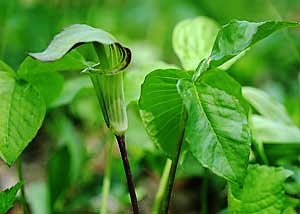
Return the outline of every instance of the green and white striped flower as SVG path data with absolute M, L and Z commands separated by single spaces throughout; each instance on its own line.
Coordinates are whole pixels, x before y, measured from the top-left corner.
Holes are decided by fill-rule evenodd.
M 60 59 L 71 50 L 85 43 L 93 43 L 95 49 L 98 57 L 99 62 L 88 65 L 86 69 L 83 70 L 84 73 L 88 73 L 91 79 L 97 94 L 98 98 L 106 124 L 116 135 L 120 135 L 124 133 L 128 126 L 125 101 L 124 102 L 123 81 L 123 70 L 129 65 L 131 58 L 131 53 L 129 49 L 123 46 L 111 35 L 103 30 L 84 25 L 77 24 L 66 28 L 53 39 L 46 50 L 40 53 L 30 53 L 31 56 L 41 61 L 55 61 Z

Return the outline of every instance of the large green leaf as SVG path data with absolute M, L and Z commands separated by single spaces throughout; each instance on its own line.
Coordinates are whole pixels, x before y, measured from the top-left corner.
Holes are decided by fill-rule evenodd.
M 16 198 L 16 195 L 19 190 L 20 189 L 22 185 L 21 183 L 17 183 L 17 184 L 10 188 L 5 190 L 6 191 L 0 192 L 0 213 L 3 214 L 7 212 L 13 205 Z
M 235 20 L 223 26 L 219 32 L 215 41 L 212 52 L 210 56 L 211 62 L 211 67 L 217 67 L 221 65 L 235 56 L 239 54 L 259 41 L 267 37 L 271 34 L 279 30 L 289 27 L 294 27 L 299 26 L 299 23 L 293 22 L 272 21 L 260 22 L 237 21 Z
M 283 105 L 277 101 L 272 97 L 263 91 L 255 88 L 249 87 L 243 87 L 242 91 L 245 98 L 255 109 L 258 112 L 263 116 L 268 119 L 276 121 L 280 123 L 291 125 L 293 124 L 293 123 L 286 111 Z
M 93 71 L 97 70 L 98 73 L 107 73 L 112 74 L 118 72 L 126 67 L 129 63 L 131 58 L 131 54 L 129 49 L 121 45 L 113 36 L 106 32 L 100 29 L 94 28 L 87 25 L 81 24 L 76 24 L 66 28 L 60 33 L 56 35 L 49 45 L 46 50 L 40 53 L 31 53 L 30 55 L 35 58 L 41 61 L 55 61 L 63 57 L 67 53 L 74 48 L 85 43 L 94 43 L 97 52 L 100 59 L 100 64 L 98 69 L 94 66 L 88 70 Z
M 28 144 L 35 136 L 38 130 L 41 126 L 45 115 L 45 104 L 43 98 L 40 94 L 31 84 L 21 80 L 16 80 L 13 73 L 5 71 L 0 71 L 0 147 L 0 157 L 10 166 L 18 157 Z
M 48 106 L 58 97 L 61 92 L 63 88 L 64 79 L 62 75 L 56 72 L 58 71 L 73 70 L 81 70 L 87 67 L 87 63 L 81 55 L 77 51 L 73 50 L 61 59 L 57 61 L 53 62 L 41 62 L 36 60 L 31 57 L 27 57 L 22 63 L 17 73 L 19 78 L 28 81 L 38 89 L 44 98 L 47 105 Z
M 281 122 L 257 115 L 253 115 L 251 118 L 251 128 L 252 134 L 254 139 L 259 142 L 270 143 L 295 143 L 299 144 L 300 142 L 300 132 L 299 128 L 292 124 L 286 124 Z
M 249 105 L 245 99 L 242 93 L 242 88 L 239 82 L 232 78 L 228 73 L 218 69 L 215 69 L 203 74 L 200 79 L 201 82 L 209 85 L 214 88 L 225 91 L 228 94 L 237 98 L 244 108 L 247 113 L 249 110 Z
M 228 201 L 229 209 L 229 213 L 236 214 L 271 214 L 281 214 L 285 208 L 284 204 L 286 199 L 284 191 L 284 181 L 292 174 L 291 171 L 286 170 L 282 168 L 278 168 L 265 166 L 253 165 L 249 165 L 246 177 L 242 188 L 232 183 L 229 188 Z
M 134 67 L 131 66 L 131 67 L 128 71 L 124 73 L 124 92 L 126 103 L 128 104 L 133 101 L 137 101 L 139 99 L 140 95 L 140 89 L 143 82 L 147 74 L 154 70 L 159 69 L 167 69 L 171 68 L 175 69 L 179 67 L 176 66 L 171 64 L 168 64 L 162 61 L 155 61 L 150 63 L 146 62 L 142 65 Z
M 178 83 L 178 90 L 183 100 L 188 113 L 188 118 L 185 127 L 185 140 L 190 144 L 190 149 L 193 154 L 202 165 L 210 169 L 215 173 L 233 182 L 242 183 L 247 168 L 250 150 L 250 137 L 246 114 L 244 109 L 237 98 L 218 88 L 213 87 L 206 82 L 202 82 L 194 83 L 188 80 L 180 80 Z
M 216 37 L 219 30 L 219 27 L 217 23 L 211 19 L 207 17 L 199 17 L 191 19 L 187 19 L 178 23 L 175 28 L 173 32 L 173 48 L 175 52 L 179 58 L 184 69 L 189 70 L 194 70 L 202 59 L 207 58 L 210 54 Z
M 141 89 L 141 96 L 139 102 L 142 118 L 146 129 L 153 142 L 157 145 L 170 157 L 174 157 L 176 150 L 176 145 L 179 139 L 180 134 L 183 130 L 182 123 L 184 108 L 184 106 L 181 98 L 177 91 L 176 83 L 180 79 L 190 79 L 191 75 L 185 71 L 174 69 L 166 69 L 164 70 L 160 69 L 154 71 L 147 75 Z

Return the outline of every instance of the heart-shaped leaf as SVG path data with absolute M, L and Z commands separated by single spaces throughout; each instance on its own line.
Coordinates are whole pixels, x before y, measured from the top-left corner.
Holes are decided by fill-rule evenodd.
M 139 102 L 142 118 L 146 129 L 153 142 L 158 146 L 170 157 L 174 157 L 176 150 L 176 145 L 179 139 L 180 135 L 184 128 L 182 121 L 184 117 L 183 113 L 184 111 L 184 106 L 181 98 L 177 91 L 176 83 L 180 79 L 191 79 L 191 73 L 176 69 L 166 69 L 164 70 L 160 69 L 154 71 L 147 75 L 141 89 L 141 96 Z
M 142 117 L 147 131 L 153 141 L 170 157 L 174 157 L 176 150 L 176 145 L 179 139 L 181 132 L 185 129 L 185 139 L 192 144 L 191 149 L 197 159 L 205 166 L 209 168 L 217 174 L 235 182 L 241 182 L 247 167 L 250 148 L 249 136 L 249 131 L 247 123 L 246 108 L 240 103 L 245 102 L 242 97 L 240 85 L 236 82 L 224 72 L 220 71 L 209 72 L 201 77 L 201 93 L 193 94 L 188 87 L 181 90 L 181 97 L 176 87 L 178 81 L 188 82 L 190 87 L 195 85 L 189 81 L 191 77 L 190 73 L 175 69 L 168 69 L 166 70 L 156 70 L 148 74 L 142 86 L 140 101 L 140 106 L 142 113 Z M 204 109 L 197 102 L 201 96 L 205 110 L 205 115 L 200 116 L 196 114 L 197 107 Z M 194 103 L 189 106 L 186 106 L 189 114 L 186 124 L 183 99 L 186 104 L 190 101 Z M 201 127 L 194 124 L 206 122 L 207 126 Z M 202 145 L 205 151 L 201 153 L 198 152 Z M 217 77 L 221 81 L 215 81 Z M 209 102 L 214 102 L 210 106 Z M 208 115 L 211 121 L 207 119 Z
M 34 137 L 41 126 L 44 118 L 46 109 L 44 100 L 40 93 L 29 83 L 22 80 L 15 79 L 15 75 L 6 70 L 1 70 L 0 73 L 0 145 L 0 157 L 10 166 L 18 157 L 28 144 Z
M 244 109 L 237 98 L 218 88 L 213 87 L 206 82 L 201 82 L 194 83 L 188 80 L 180 80 L 178 83 L 178 90 L 183 100 L 188 113 L 188 118 L 185 127 L 185 140 L 190 144 L 190 149 L 193 154 L 202 165 L 210 169 L 215 173 L 233 182 L 240 183 L 243 181 L 248 163 L 250 148 L 250 137 L 246 114 Z

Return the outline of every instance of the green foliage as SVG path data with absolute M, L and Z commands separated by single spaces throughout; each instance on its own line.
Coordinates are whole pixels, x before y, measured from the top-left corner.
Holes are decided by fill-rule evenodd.
M 218 24 L 213 20 L 206 17 L 196 17 L 198 18 L 188 19 L 184 20 L 178 23 L 174 29 L 173 34 L 173 48 L 180 60 L 182 65 L 185 70 L 194 70 L 197 66 L 201 60 L 208 57 L 210 53 L 217 34 L 219 30 Z
M 19 190 L 20 189 L 22 185 L 21 183 L 17 183 L 17 184 L 10 188 L 5 190 L 5 191 L 0 192 L 0 213 L 6 213 L 13 205 L 16 198 L 16 195 Z
M 88 77 L 89 76 L 83 75 L 82 76 L 71 78 L 66 81 L 65 82 L 62 90 L 58 98 L 52 103 L 50 107 L 53 108 L 54 108 L 65 105 L 70 104 L 78 93 L 83 89 L 88 88 L 92 88 L 92 84 Z
M 130 156 L 131 154 L 132 159 L 137 160 L 144 158 L 146 152 L 150 152 L 153 153 L 157 152 L 157 151 L 151 140 L 147 134 L 145 129 L 144 129 L 139 110 L 137 102 L 132 102 L 127 106 L 128 122 L 128 128 L 126 132 L 126 141 L 128 145 L 128 151 Z
M 282 123 L 262 116 L 257 115 L 253 115 L 251 118 L 251 128 L 254 139 L 255 139 L 260 142 L 271 143 L 295 143 L 300 144 L 300 132 L 299 128 L 295 126 L 295 125 Z
M 64 29 L 60 34 L 56 35 L 46 50 L 40 53 L 31 53 L 30 55 L 35 58 L 41 61 L 55 61 L 62 58 L 64 55 L 74 48 L 81 44 L 95 42 L 96 50 L 98 52 L 105 52 L 105 54 L 99 54 L 101 64 L 99 65 L 100 69 L 97 69 L 97 73 L 103 73 L 110 74 L 117 73 L 128 65 L 130 61 L 130 50 L 122 46 L 117 42 L 113 36 L 106 32 L 100 29 L 95 28 L 85 25 L 76 24 L 71 26 Z M 95 67 L 92 67 L 88 70 L 95 71 Z
M 232 21 L 220 28 L 222 24 L 235 17 L 245 19 L 258 20 L 262 17 L 274 18 L 273 2 L 266 10 L 266 4 L 256 0 L 247 4 L 230 0 L 222 7 L 222 14 L 210 0 L 200 1 L 170 1 L 164 2 L 146 1 L 142 3 L 135 1 L 109 3 L 90 0 L 84 1 L 55 1 L 44 7 L 42 1 L 10 1 L 6 3 L 0 0 L 0 5 L 4 12 L 0 14 L 1 31 L 0 54 L 15 68 L 19 67 L 14 62 L 21 61 L 28 49 L 39 50 L 54 32 L 69 23 L 87 23 L 109 29 L 133 47 L 137 44 L 142 44 L 139 50 L 133 53 L 133 64 L 126 73 L 121 72 L 130 63 L 131 55 L 130 50 L 121 44 L 112 36 L 104 31 L 85 25 L 73 25 L 66 28 L 54 38 L 45 51 L 27 57 L 16 72 L 0 60 L 0 157 L 11 166 L 41 127 L 46 111 L 48 116 L 37 140 L 50 136 L 57 144 L 43 148 L 50 157 L 46 170 L 47 181 L 31 185 L 26 191 L 33 213 L 75 212 L 93 212 L 99 208 L 102 172 L 107 154 L 102 149 L 108 137 L 101 118 L 96 116 L 99 110 L 97 103 L 98 97 L 105 121 L 115 134 L 123 133 L 127 127 L 127 110 L 129 123 L 126 135 L 130 157 L 138 183 L 143 184 L 147 174 L 147 185 L 139 192 L 148 194 L 148 183 L 157 182 L 158 174 L 167 155 L 169 159 L 161 187 L 172 189 L 172 177 L 183 179 L 177 187 L 178 193 L 175 198 L 174 209 L 180 206 L 179 212 L 186 208 L 181 205 L 180 193 L 189 191 L 188 203 L 200 202 L 201 213 L 216 213 L 221 208 L 223 213 L 294 213 L 299 210 L 299 153 L 300 145 L 299 112 L 296 107 L 299 103 L 297 79 L 293 76 L 297 71 L 299 56 L 297 49 L 299 43 L 297 30 L 278 34 L 249 52 L 254 44 L 281 29 L 299 26 L 296 22 L 271 21 L 261 22 Z M 129 196 L 123 183 L 119 182 L 122 165 L 117 161 L 112 161 L 111 192 L 107 200 L 107 212 L 117 212 L 129 204 Z M 257 89 L 248 87 L 242 88 L 230 75 L 247 85 L 256 85 L 279 97 L 289 110 L 266 93 Z M 202 16 L 181 21 L 175 27 L 171 41 L 171 27 L 180 19 L 206 13 L 217 20 Z M 224 184 L 228 181 L 230 186 L 228 195 L 229 209 L 224 209 Z M 176 60 L 170 46 L 171 42 L 182 68 L 159 61 L 159 57 L 173 64 Z M 248 162 L 284 166 L 279 168 L 256 165 L 248 166 Z M 58 73 L 62 71 L 79 71 L 89 74 L 79 77 L 70 72 Z M 299 8 L 295 6 L 291 12 L 285 14 L 283 18 L 296 18 L 293 11 Z M 160 207 L 160 202 L 164 199 L 165 189 L 159 193 L 157 211 Z M 149 55 L 144 45 L 146 40 L 154 51 Z M 48 24 L 43 15 L 55 12 Z M 295 171 L 286 185 L 285 180 L 291 173 L 283 168 Z M 252 16 L 251 8 L 260 11 L 260 16 Z M 143 209 L 147 211 L 148 197 L 144 197 Z M 289 1 L 277 5 L 299 5 Z M 231 67 L 242 56 L 246 55 L 244 60 Z M 156 150 L 150 140 L 154 142 L 163 152 Z M 252 151 L 249 161 L 250 141 L 252 139 Z M 205 167 L 221 177 L 213 176 Z M 197 182 L 202 182 L 199 194 Z M 11 200 L 15 198 L 17 190 L 11 196 Z M 92 91 L 92 84 L 96 89 L 97 94 Z M 0 203 L 4 201 L 0 192 Z M 139 37 L 143 42 L 135 41 Z M 125 90 L 123 95 L 123 77 Z M 88 159 L 89 165 L 83 165 Z M 135 14 L 138 19 L 129 14 Z M 15 42 L 8 45 L 10 40 Z
M 60 94 L 64 86 L 64 79 L 62 75 L 56 72 L 59 71 L 81 70 L 88 66 L 84 59 L 77 51 L 72 51 L 66 55 L 66 56 L 59 60 L 54 62 L 40 62 L 35 60 L 31 57 L 27 57 L 22 63 L 19 68 L 17 73 L 18 73 L 19 78 L 28 81 L 38 89 L 45 100 L 48 107 L 53 104 L 52 103 Z
M 299 23 L 291 22 L 272 21 L 260 22 L 235 21 L 231 21 L 231 22 L 223 26 L 219 32 L 217 36 L 210 56 L 211 62 L 211 67 L 217 67 L 223 64 L 227 61 L 236 56 L 259 41 L 267 37 L 273 33 L 279 30 L 289 27 L 294 27 L 299 26 Z
M 147 132 L 154 143 L 162 149 L 168 156 L 173 157 L 176 155 L 176 144 L 179 140 L 180 134 L 184 127 L 181 121 L 184 119 L 185 115 L 183 114 L 184 110 L 184 105 L 180 96 L 177 91 L 176 83 L 180 79 L 188 79 L 192 76 L 187 72 L 181 70 L 171 69 L 167 69 L 165 70 L 156 70 L 147 75 L 141 89 L 141 95 L 139 103 L 144 124 Z
M 188 80 L 180 80 L 177 85 L 179 93 L 182 97 L 188 113 L 188 118 L 185 125 L 185 139 L 190 145 L 190 149 L 194 156 L 200 161 L 203 166 L 207 167 L 217 174 L 233 182 L 242 183 L 248 163 L 250 148 L 250 135 L 245 112 L 238 99 L 228 94 L 224 91 L 213 87 L 207 83 L 199 82 L 195 84 Z
M 116 134 L 124 133 L 127 128 L 128 124 L 126 112 L 126 108 L 124 99 L 123 82 L 123 75 L 120 71 L 127 67 L 131 59 L 131 53 L 129 49 L 123 46 L 115 40 L 113 36 L 103 30 L 84 25 L 76 24 L 64 29 L 62 32 L 55 36 L 45 51 L 38 53 L 30 53 L 31 56 L 41 61 L 55 61 L 61 59 L 66 53 L 80 45 L 87 43 L 93 43 L 99 62 L 91 65 L 82 71 L 84 72 L 88 72 L 95 88 L 105 121 L 108 127 Z
M 67 189 L 70 185 L 71 171 L 70 169 L 71 165 L 71 159 L 69 151 L 67 146 L 63 146 L 57 150 L 52 156 L 48 164 L 48 182 L 50 194 L 50 203 L 52 208 L 60 208 L 61 205 L 56 203 L 56 202 L 60 202 L 58 200 Z
M 46 108 L 44 100 L 39 91 L 34 86 L 27 82 L 22 80 L 19 80 L 13 72 L 12 74 L 12 69 L 0 70 L 0 97 L 1 101 L 0 108 L 0 156 L 10 167 L 21 153 L 35 136 L 38 130 L 41 126 L 45 115 Z
M 3 101 L 1 107 L 1 122 L 2 124 L 0 128 L 0 155 L 2 159 L 6 161 L 8 165 L 13 165 L 12 164 L 35 136 L 38 130 L 41 126 L 46 112 L 46 107 L 49 107 L 54 100 L 58 97 L 61 92 L 63 86 L 64 80 L 63 76 L 55 71 L 72 70 L 77 70 L 86 67 L 84 59 L 78 52 L 73 51 L 55 63 L 47 62 L 43 63 L 32 59 L 31 57 L 27 57 L 21 65 L 17 73 L 16 73 L 8 66 L 1 62 L 0 80 L 1 84 L 0 89 L 0 96 Z
M 142 65 L 129 68 L 128 72 L 125 73 L 124 78 L 124 93 L 127 105 L 131 102 L 133 101 L 137 101 L 139 99 L 141 90 L 140 89 L 145 78 L 148 73 L 154 70 L 159 69 L 166 69 L 175 68 L 173 69 L 179 68 L 175 65 L 168 64 L 162 61 L 155 61 L 149 63 L 147 62 Z
M 242 185 L 246 174 L 250 151 L 250 133 L 248 123 L 248 116 L 249 107 L 242 94 L 240 85 L 227 75 L 219 71 L 212 70 L 228 62 L 223 69 L 227 68 L 242 55 L 253 45 L 278 30 L 285 28 L 298 26 L 298 23 L 286 22 L 261 22 L 257 23 L 244 21 L 232 21 L 228 24 L 223 26 L 216 37 L 213 47 L 208 46 L 214 39 L 213 34 L 209 29 L 206 33 L 210 38 L 204 46 L 202 33 L 204 26 L 200 25 L 201 21 L 211 26 L 199 18 L 184 21 L 177 26 L 173 35 L 173 46 L 185 69 L 194 69 L 194 75 L 190 77 L 180 70 L 156 70 L 147 75 L 142 86 L 140 105 L 143 119 L 147 132 L 155 143 L 172 158 L 173 162 L 169 177 L 168 185 L 172 186 L 172 180 L 176 171 L 178 157 L 181 149 L 181 141 L 189 142 L 189 147 L 183 146 L 183 149 L 188 149 L 204 167 L 211 169 L 214 173 L 225 178 L 236 185 Z M 167 212 L 168 202 L 170 197 L 166 196 L 162 202 L 163 212 Z M 272 109 L 279 110 L 278 107 L 268 104 L 272 108 L 265 111 L 269 114 L 273 114 Z M 264 100 L 257 106 L 265 106 L 264 102 L 270 102 L 270 100 Z M 177 87 L 177 94 L 174 88 L 175 83 Z M 285 114 L 285 120 L 290 119 Z M 182 132 L 184 132 L 184 136 L 181 140 Z M 282 115 L 275 115 L 281 118 Z
M 245 98 L 252 106 L 259 115 L 255 114 L 250 114 L 250 126 L 253 138 L 255 143 L 260 147 L 260 152 L 264 155 L 265 152 L 267 158 L 273 162 L 277 162 L 284 158 L 286 163 L 291 163 L 298 159 L 300 155 L 295 151 L 298 151 L 300 147 L 300 130 L 292 121 L 283 105 L 277 101 L 274 98 L 263 91 L 262 90 L 249 87 L 243 87 L 243 94 Z
M 60 112 L 59 113 L 51 114 L 51 120 L 49 120 L 46 128 L 48 132 L 57 143 L 58 141 L 58 147 L 67 147 L 68 149 L 66 156 L 70 156 L 70 165 L 68 169 L 70 172 L 69 176 L 70 182 L 75 183 L 77 182 L 86 157 L 85 156 L 85 148 L 82 143 L 79 135 L 76 128 L 70 119 Z
M 99 111 L 100 113 L 101 109 L 99 105 L 95 91 L 93 88 L 87 88 L 79 91 L 72 101 L 68 106 L 68 108 L 72 116 L 73 117 L 77 119 L 82 125 L 84 129 L 93 130 L 100 127 L 101 125 L 105 123 L 103 118 L 101 114 L 99 116 Z M 99 117 L 95 117 L 98 113 Z
M 287 197 L 284 192 L 284 181 L 293 173 L 290 171 L 282 168 L 278 168 L 265 166 L 253 165 L 249 165 L 246 177 L 242 188 L 235 184 L 231 184 L 229 188 L 228 204 L 229 208 L 229 213 L 238 214 L 249 214 L 254 213 L 267 214 L 271 213 L 276 214 L 280 214 L 286 209 L 285 205 Z
M 291 125 L 292 121 L 286 111 L 283 105 L 267 94 L 263 91 L 255 88 L 249 87 L 243 87 L 243 95 L 248 102 L 254 107 L 256 111 L 266 118 L 269 119 L 282 123 L 289 125 Z

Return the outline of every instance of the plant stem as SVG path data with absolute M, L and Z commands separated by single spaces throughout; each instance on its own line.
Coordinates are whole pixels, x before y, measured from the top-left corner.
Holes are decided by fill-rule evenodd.
M 106 214 L 107 212 L 107 203 L 109 194 L 111 179 L 111 168 L 112 158 L 113 144 L 114 142 L 110 140 L 108 143 L 108 153 L 105 170 L 104 175 L 103 186 L 102 193 L 101 208 L 100 213 L 102 214 Z
M 128 188 L 131 200 L 133 211 L 134 214 L 138 214 L 139 212 L 139 211 L 135 189 L 133 180 L 128 159 L 127 150 L 126 152 L 125 136 L 123 135 L 119 135 L 121 136 L 116 135 L 116 138 L 118 142 L 120 152 L 122 157 L 123 163 L 124 168 L 126 176 Z
M 167 187 L 168 178 L 172 164 L 172 160 L 171 159 L 167 159 L 163 172 L 162 177 L 161 177 L 159 186 L 155 199 L 153 208 L 152 213 L 159 213 L 160 208 L 162 204 L 163 198 L 163 197 L 166 193 Z
M 264 148 L 262 143 L 260 142 L 258 142 L 253 139 L 252 138 L 252 143 L 251 147 L 257 162 L 261 164 L 269 165 L 269 162 L 267 157 L 264 151 Z
M 22 158 L 20 157 L 17 162 L 18 174 L 19 180 L 22 185 L 21 188 L 21 201 L 23 208 L 23 214 L 29 214 L 30 212 L 30 211 L 26 197 L 24 185 L 23 173 L 22 164 Z
M 180 154 L 183 141 L 184 137 L 184 128 L 182 128 L 182 130 L 180 134 L 178 143 L 177 144 L 176 154 L 172 161 L 170 172 L 168 178 L 166 190 L 162 204 L 160 208 L 160 214 L 166 214 L 168 211 L 171 195 L 172 190 L 175 178 L 176 171 Z M 182 120 L 185 124 L 185 116 L 184 117 L 184 119 Z M 184 110 L 183 115 L 186 115 L 185 111 Z M 184 127 L 183 125 L 182 127 Z

